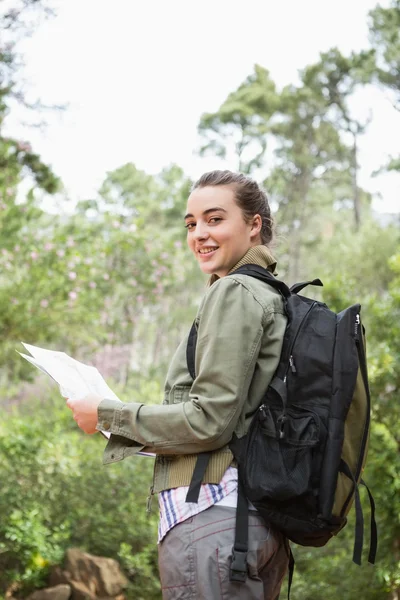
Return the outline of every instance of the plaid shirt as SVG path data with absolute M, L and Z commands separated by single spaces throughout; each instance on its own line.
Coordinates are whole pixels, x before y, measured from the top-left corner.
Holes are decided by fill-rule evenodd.
M 158 531 L 158 543 L 162 540 L 170 529 L 176 525 L 197 514 L 222 501 L 230 494 L 236 492 L 237 488 L 237 469 L 233 467 L 228 467 L 223 476 L 219 484 L 202 484 L 201 486 L 198 503 L 190 503 L 186 502 L 186 497 L 188 490 L 188 486 L 184 486 L 163 491 L 159 493 L 159 501 L 160 517 Z M 235 507 L 237 497 L 237 493 L 234 500 L 228 504 Z

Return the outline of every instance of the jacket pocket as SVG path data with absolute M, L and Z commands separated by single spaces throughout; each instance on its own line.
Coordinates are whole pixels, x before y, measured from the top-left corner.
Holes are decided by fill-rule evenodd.
M 189 400 L 189 394 L 191 389 L 191 385 L 174 385 L 169 394 L 169 404 L 181 403 Z

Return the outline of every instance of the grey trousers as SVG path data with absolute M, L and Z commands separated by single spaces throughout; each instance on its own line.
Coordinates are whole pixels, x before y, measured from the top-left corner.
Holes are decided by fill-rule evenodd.
M 261 519 L 254 511 L 249 513 L 249 531 L 248 576 L 246 582 L 230 582 L 229 575 L 232 548 L 234 541 L 236 512 L 234 508 L 214 506 L 177 525 L 170 530 L 159 545 L 159 568 L 163 600 L 277 600 L 282 582 L 287 570 L 289 557 L 287 540 L 280 534 L 266 527 Z

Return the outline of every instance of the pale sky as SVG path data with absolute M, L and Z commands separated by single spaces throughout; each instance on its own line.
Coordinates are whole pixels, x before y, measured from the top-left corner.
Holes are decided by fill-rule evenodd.
M 345 54 L 368 46 L 367 12 L 376 5 L 376 0 L 277 0 L 273 2 L 265 0 L 201 0 L 55 0 L 58 16 L 42 24 L 32 36 L 21 43 L 26 65 L 24 72 L 30 99 L 40 98 L 44 103 L 68 103 L 67 110 L 60 114 L 47 114 L 48 126 L 44 131 L 24 128 L 18 111 L 12 112 L 7 123 L 7 133 L 31 141 L 33 147 L 63 180 L 68 194 L 74 200 L 93 197 L 108 172 L 128 162 L 150 173 L 156 173 L 173 162 L 178 163 L 193 178 L 212 168 L 235 168 L 236 164 L 195 156 L 199 145 L 197 126 L 202 113 L 216 111 L 225 98 L 252 72 L 255 62 L 268 69 L 279 88 L 297 80 L 298 69 L 317 61 L 320 53 L 336 45 Z M 361 185 L 375 194 L 374 206 L 378 211 L 400 212 L 400 175 L 392 174 L 371 178 L 371 173 L 390 157 L 400 154 L 400 113 L 394 110 L 385 94 L 369 89 L 359 93 L 353 102 L 354 117 L 373 116 L 368 132 L 360 141 Z

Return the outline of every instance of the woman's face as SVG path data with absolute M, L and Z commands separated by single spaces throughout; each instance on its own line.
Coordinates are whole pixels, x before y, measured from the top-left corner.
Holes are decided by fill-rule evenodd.
M 208 274 L 215 274 L 221 277 L 225 276 L 253 245 L 260 244 L 261 217 L 257 214 L 249 224 L 245 222 L 242 211 L 236 203 L 233 189 L 229 186 L 208 186 L 201 188 L 197 188 L 189 195 L 185 218 L 188 246 L 195 256 L 202 271 Z

